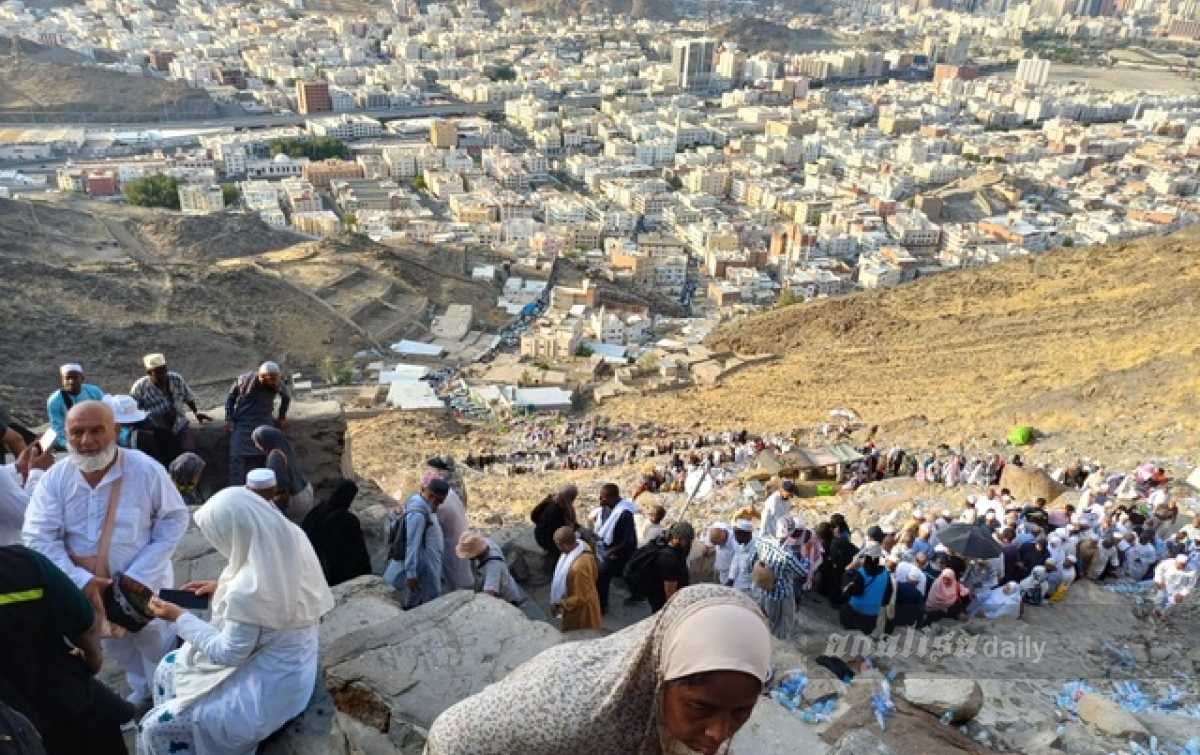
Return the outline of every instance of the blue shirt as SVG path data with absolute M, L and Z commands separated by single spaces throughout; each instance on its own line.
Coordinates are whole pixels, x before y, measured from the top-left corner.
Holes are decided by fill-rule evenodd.
M 68 406 L 63 396 L 64 391 L 60 389 L 51 394 L 47 401 L 47 409 L 51 427 L 57 434 L 55 445 L 62 450 L 67 448 L 66 441 L 67 441 L 65 424 L 68 411 L 74 405 L 85 401 L 102 399 L 105 394 L 101 388 L 95 385 L 84 383 L 81 388 L 79 395 L 70 397 L 72 406 Z

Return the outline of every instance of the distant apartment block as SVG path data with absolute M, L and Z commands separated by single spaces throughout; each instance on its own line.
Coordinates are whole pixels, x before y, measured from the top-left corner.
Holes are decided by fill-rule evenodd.
M 454 122 L 441 119 L 433 119 L 430 125 L 430 141 L 435 148 L 440 149 L 452 149 L 457 147 L 458 139 L 458 129 Z
M 336 159 L 321 160 L 304 166 L 303 175 L 315 188 L 320 189 L 328 188 L 332 180 L 363 178 L 364 174 L 363 166 L 355 162 Z
M 312 119 L 307 122 L 308 131 L 316 136 L 330 137 L 345 140 L 379 137 L 383 131 L 381 123 L 377 120 L 363 115 L 344 115 L 324 117 Z
M 697 90 L 711 88 L 713 79 L 717 41 L 710 38 L 675 40 L 673 47 L 672 68 L 678 79 L 680 87 L 686 90 Z
M 1044 87 L 1049 79 L 1051 62 L 1047 60 L 1043 60 L 1035 57 L 1019 61 L 1016 76 L 1017 81 L 1023 82 L 1036 87 Z
M 323 81 L 297 81 L 296 86 L 296 94 L 299 112 L 305 114 L 320 112 L 333 112 L 333 107 L 329 85 Z
M 225 206 L 222 188 L 215 184 L 183 184 L 178 187 L 181 212 L 186 215 L 197 215 L 208 214 L 222 210 Z

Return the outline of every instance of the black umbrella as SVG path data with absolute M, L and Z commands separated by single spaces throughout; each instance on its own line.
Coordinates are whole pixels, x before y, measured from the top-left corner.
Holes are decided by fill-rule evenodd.
M 996 558 L 1001 555 L 1001 546 L 992 536 L 988 529 L 974 524 L 960 523 L 954 523 L 937 533 L 938 541 L 951 551 L 965 558 L 984 559 Z

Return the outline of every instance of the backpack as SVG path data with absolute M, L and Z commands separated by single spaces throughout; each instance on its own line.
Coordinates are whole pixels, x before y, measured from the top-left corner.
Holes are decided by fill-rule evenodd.
M 47 755 L 41 737 L 29 720 L 5 703 L 0 701 L 0 755 Z
M 624 568 L 623 576 L 626 583 L 634 594 L 646 594 L 647 590 L 652 590 L 656 581 L 661 581 L 658 565 L 658 556 L 668 546 L 666 535 L 661 535 L 650 542 L 636 550 Z
M 407 510 L 399 511 L 393 510 L 388 512 L 385 522 L 386 540 L 388 547 L 387 555 L 390 560 L 397 561 L 405 561 L 407 554 Z M 430 523 L 430 514 L 426 512 L 420 512 L 423 517 L 422 538 Z

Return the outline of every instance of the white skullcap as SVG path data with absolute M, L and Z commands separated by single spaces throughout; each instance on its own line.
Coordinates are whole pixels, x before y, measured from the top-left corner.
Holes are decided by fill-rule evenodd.
M 754 529 L 753 523 L 747 519 L 739 519 L 735 524 L 735 528 L 738 530 L 752 533 Z
M 259 366 L 258 374 L 271 374 L 276 375 L 281 374 L 281 370 L 278 364 L 273 361 L 265 361 Z
M 152 370 L 162 366 L 166 366 L 167 362 L 164 354 L 160 353 L 147 354 L 143 359 L 144 367 L 147 370 Z
M 252 490 L 264 490 L 272 488 L 277 486 L 275 475 L 272 470 L 264 468 L 257 468 L 249 471 L 246 477 L 246 483 L 245 487 Z
M 83 373 L 83 367 L 78 363 L 65 363 L 60 368 L 60 375 L 64 377 L 73 372 Z

